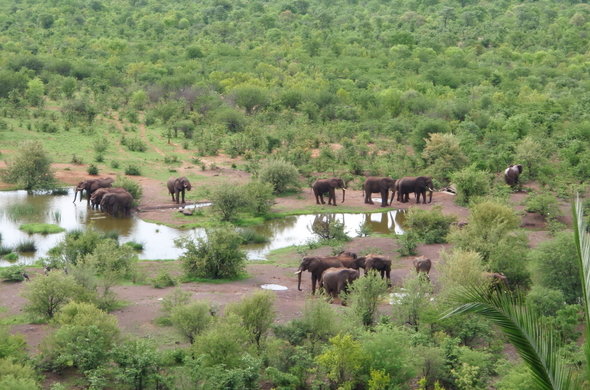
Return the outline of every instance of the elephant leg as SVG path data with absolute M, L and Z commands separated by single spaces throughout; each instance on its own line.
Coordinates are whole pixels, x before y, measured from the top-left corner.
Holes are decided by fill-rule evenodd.
M 329 203 L 331 198 L 332 202 L 333 207 L 334 206 L 338 205 L 336 204 L 336 200 L 335 189 L 331 189 L 329 193 Z
M 388 203 L 388 191 L 381 191 L 382 202 L 381 207 L 387 207 Z
M 313 274 L 312 277 L 312 295 L 316 294 L 315 293 L 316 287 L 316 278 Z
M 183 190 L 185 189 L 181 190 L 182 198 L 182 202 L 184 205 L 185 201 L 185 190 Z

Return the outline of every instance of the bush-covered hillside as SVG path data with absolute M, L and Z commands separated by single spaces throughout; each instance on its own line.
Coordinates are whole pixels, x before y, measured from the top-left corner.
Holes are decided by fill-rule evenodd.
M 472 164 L 481 170 L 497 172 L 514 162 L 524 163 L 527 177 L 554 183 L 556 171 L 560 181 L 575 182 L 588 176 L 590 124 L 587 118 L 589 4 L 547 1 L 371 1 L 360 3 L 349 1 L 139 1 L 4 1 L 0 6 L 0 104 L 2 141 L 14 147 L 21 138 L 41 137 L 49 144 L 60 142 L 64 133 L 80 133 L 78 154 L 92 154 L 95 141 L 83 135 L 108 134 L 141 158 L 148 160 L 133 133 L 143 123 L 153 138 L 182 142 L 187 149 L 206 156 L 220 151 L 254 160 L 271 151 L 296 164 L 303 173 L 335 171 L 341 174 L 389 174 L 395 177 L 422 172 L 433 174 L 439 183 L 447 183 L 452 172 Z M 62 147 L 52 150 L 57 160 L 68 161 L 76 150 Z M 117 130 L 109 118 L 125 119 L 129 125 Z M 320 148 L 319 158 L 310 163 L 310 148 Z M 330 143 L 342 143 L 343 149 L 327 148 Z M 450 134 L 445 137 L 429 137 L 434 133 Z

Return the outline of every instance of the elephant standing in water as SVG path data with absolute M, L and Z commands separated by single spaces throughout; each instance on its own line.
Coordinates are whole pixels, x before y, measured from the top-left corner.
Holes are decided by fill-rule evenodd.
M 336 206 L 336 196 L 335 191 L 338 187 L 342 189 L 342 203 L 344 202 L 345 196 L 345 192 L 346 188 L 342 179 L 338 178 L 332 178 L 328 179 L 319 179 L 314 182 L 312 186 L 313 190 L 316 200 L 316 204 L 325 204 L 323 196 L 324 194 L 328 193 L 328 205 L 332 204 L 332 205 Z
M 404 177 L 396 181 L 396 188 L 398 192 L 397 200 L 404 203 L 409 201 L 409 194 L 414 193 L 416 197 L 416 203 L 420 203 L 420 195 L 423 199 L 423 204 L 426 204 L 426 191 L 430 191 L 429 204 L 432 200 L 433 188 L 433 182 L 431 177 L 423 176 L 418 177 Z
M 514 187 L 514 186 L 518 185 L 519 181 L 518 182 L 519 176 L 523 170 L 523 166 L 519 164 L 517 165 L 510 165 L 504 172 L 504 176 L 506 184 L 507 184 Z
M 359 278 L 359 271 L 351 268 L 329 268 L 322 273 L 322 274 L 320 283 L 328 294 L 333 298 L 338 298 L 340 291 L 346 291 L 348 286 L 355 280 Z
M 80 200 L 82 199 L 83 191 L 86 191 L 87 203 L 90 206 L 90 198 L 93 193 L 100 188 L 107 188 L 112 186 L 114 179 L 110 178 L 99 178 L 97 179 L 91 179 L 80 182 L 77 186 L 75 190 L 75 196 L 73 202 L 75 203 L 78 192 L 80 192 Z
M 394 197 L 396 188 L 396 180 L 388 177 L 368 177 L 365 181 L 363 185 L 364 197 L 364 203 L 368 204 L 372 204 L 374 203 L 371 197 L 371 193 L 380 193 L 382 198 L 382 202 L 381 207 L 386 207 L 393 202 Z M 391 200 L 388 199 L 389 191 L 391 191 Z
M 172 197 L 172 201 L 178 204 L 180 203 L 179 195 L 182 194 L 182 203 L 185 204 L 185 190 L 190 191 L 192 187 L 189 181 L 186 177 L 181 177 L 177 178 L 170 178 L 167 182 L 167 186 L 168 190 Z
M 123 215 L 121 216 L 126 216 L 130 215 L 133 204 L 133 199 L 132 195 L 127 192 L 123 193 L 116 192 L 114 193 L 108 193 L 104 195 L 100 203 L 101 210 L 111 215 L 116 216 Z

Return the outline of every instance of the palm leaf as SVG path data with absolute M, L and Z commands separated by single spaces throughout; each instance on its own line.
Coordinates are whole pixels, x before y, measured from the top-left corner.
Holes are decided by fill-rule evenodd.
M 535 312 L 525 305 L 521 297 L 495 290 L 490 291 L 489 287 L 474 286 L 465 288 L 456 294 L 453 299 L 461 304 L 444 315 L 443 319 L 456 314 L 473 313 L 483 315 L 501 328 L 531 371 L 538 389 L 547 390 L 563 390 L 572 389 L 572 376 L 570 371 L 557 354 L 553 335 L 551 331 L 543 326 Z
M 586 231 L 586 224 L 583 217 L 583 207 L 579 196 L 577 196 L 573 209 L 575 241 L 577 246 L 580 274 L 583 296 L 582 304 L 584 308 L 586 324 L 590 324 L 590 300 L 588 296 L 590 289 L 590 237 Z M 590 327 L 586 325 L 586 333 L 584 349 L 586 360 L 586 367 L 590 366 Z M 590 372 L 587 367 L 586 376 L 586 381 L 590 384 Z

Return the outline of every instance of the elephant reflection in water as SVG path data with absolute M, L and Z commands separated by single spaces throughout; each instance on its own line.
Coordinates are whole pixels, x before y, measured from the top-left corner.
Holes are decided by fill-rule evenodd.
M 332 239 L 344 233 L 345 222 L 344 219 L 344 215 L 342 215 L 343 220 L 341 221 L 336 218 L 336 214 L 319 214 L 314 217 L 314 220 L 309 229 L 309 230 L 323 239 Z

